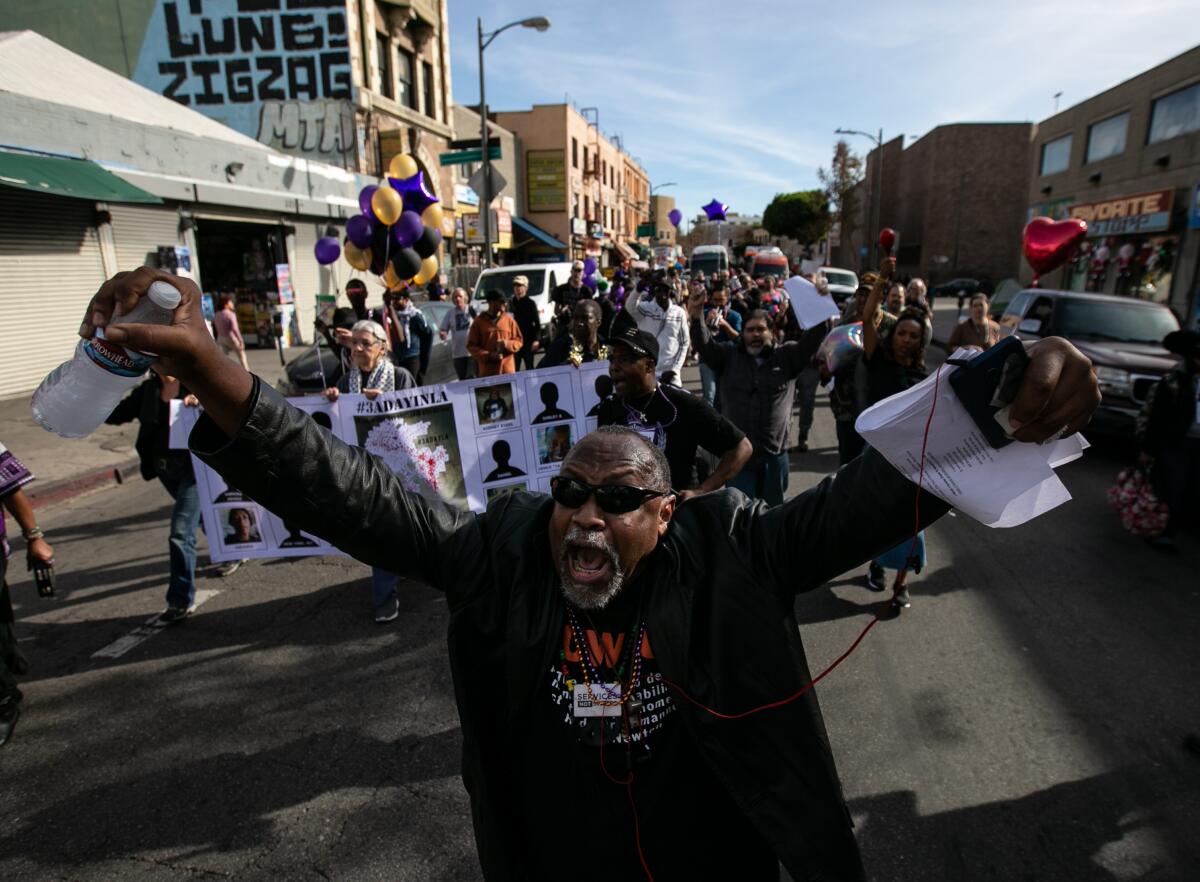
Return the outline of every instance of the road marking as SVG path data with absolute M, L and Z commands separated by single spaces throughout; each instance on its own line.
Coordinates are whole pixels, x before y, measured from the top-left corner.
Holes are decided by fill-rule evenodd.
M 155 615 L 126 635 L 93 653 L 91 658 L 107 658 L 114 659 L 118 658 L 156 634 L 163 632 L 169 628 L 154 627 L 153 623 L 159 618 Z M 196 591 L 194 605 L 198 609 L 203 603 L 219 594 L 221 590 L 211 589 L 201 589 Z

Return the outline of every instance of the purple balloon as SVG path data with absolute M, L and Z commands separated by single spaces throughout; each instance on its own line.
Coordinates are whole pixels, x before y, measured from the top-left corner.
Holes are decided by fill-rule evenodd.
M 346 235 L 358 248 L 367 248 L 372 244 L 375 224 L 371 217 L 365 214 L 351 217 L 346 223 Z
M 588 287 L 594 294 L 597 288 L 597 279 L 595 275 L 587 275 L 582 280 L 583 284 Z
M 339 257 L 341 253 L 341 248 L 336 238 L 330 237 L 321 237 L 316 243 L 314 249 L 314 254 L 319 264 L 324 265 L 328 265 L 334 263 Z
M 726 213 L 728 210 L 728 205 L 720 202 L 714 198 L 711 202 L 703 207 L 709 221 L 722 221 L 726 219 Z
M 411 210 L 405 210 L 393 226 L 393 236 L 396 242 L 403 248 L 409 248 L 421 235 L 424 228 L 420 214 Z
M 405 179 L 388 178 L 391 185 L 401 193 L 405 207 L 419 214 L 423 212 L 428 205 L 440 201 L 427 187 L 423 170 L 418 172 L 415 176 Z
M 585 257 L 584 264 L 584 276 L 586 277 L 593 276 L 597 268 L 597 263 L 594 257 Z
M 378 185 L 368 185 L 360 191 L 358 198 L 360 209 L 364 215 L 374 218 L 371 206 L 371 201 L 374 194 L 378 189 Z
M 682 220 L 682 212 L 678 209 L 672 209 L 668 215 L 668 219 L 673 226 L 678 227 Z

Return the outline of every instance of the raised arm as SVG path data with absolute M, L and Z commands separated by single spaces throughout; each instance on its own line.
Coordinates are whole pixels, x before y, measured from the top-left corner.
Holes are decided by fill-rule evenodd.
M 690 324 L 690 342 L 702 361 L 715 371 L 720 372 L 724 369 L 728 355 L 728 346 L 714 341 L 703 315 L 705 295 L 702 290 L 689 295 L 687 310 Z
M 391 471 L 367 453 L 335 439 L 230 359 L 224 358 L 205 327 L 199 305 L 200 292 L 192 281 L 145 267 L 107 281 L 93 299 L 79 334 L 87 337 L 98 327 L 104 327 L 109 340 L 132 348 L 159 353 L 163 372 L 179 377 L 206 408 L 190 440 L 196 453 L 233 485 L 275 513 L 328 540 L 364 562 L 420 578 L 437 586 L 448 586 L 453 578 L 443 561 L 460 558 L 461 548 L 442 553 L 443 545 L 469 537 L 474 517 L 405 491 Z M 170 325 L 122 325 L 112 318 L 116 307 L 126 313 L 157 279 L 178 287 L 183 297 Z
M 918 496 L 918 488 L 869 446 L 863 454 L 810 490 L 775 508 L 759 508 L 750 527 L 749 547 L 762 548 L 760 576 L 785 596 L 815 588 L 837 575 L 894 546 L 945 513 L 948 505 L 925 491 Z M 1067 341 L 1052 337 L 1037 342 L 1029 350 L 1031 360 L 1024 373 L 1011 412 L 1011 422 L 1019 427 L 1013 436 L 1020 442 L 1039 442 L 1083 429 L 1101 400 L 1092 363 Z
M 881 262 L 879 277 L 873 285 L 863 313 L 863 346 L 865 358 L 870 359 L 879 343 L 879 334 L 878 330 L 882 315 L 882 304 L 885 291 L 889 280 L 895 268 L 895 258 L 887 257 Z

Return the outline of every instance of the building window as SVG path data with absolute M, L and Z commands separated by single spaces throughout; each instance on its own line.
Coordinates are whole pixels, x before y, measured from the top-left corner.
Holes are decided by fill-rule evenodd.
M 572 167 L 575 168 L 579 168 L 578 146 L 578 142 L 576 138 L 571 138 L 571 145 Z
M 376 33 L 376 44 L 379 80 L 379 92 L 389 99 L 394 97 L 394 81 L 391 64 L 391 45 L 388 36 L 384 34 Z
M 1072 136 L 1068 135 L 1043 144 L 1042 151 L 1040 175 L 1048 175 L 1064 171 L 1069 167 L 1072 142 Z
M 1152 105 L 1150 129 L 1147 143 L 1155 143 L 1200 130 L 1200 82 L 1155 100 Z
M 1125 112 L 1089 126 L 1085 163 L 1091 163 L 1122 154 L 1125 150 L 1129 113 Z
M 415 109 L 415 93 L 413 81 L 413 53 L 401 47 L 397 47 L 397 68 L 396 77 L 398 84 L 396 99 L 402 105 Z
M 433 66 L 428 62 L 422 62 L 423 87 L 424 99 L 424 113 L 431 118 L 436 118 L 437 112 L 435 98 L 434 79 Z

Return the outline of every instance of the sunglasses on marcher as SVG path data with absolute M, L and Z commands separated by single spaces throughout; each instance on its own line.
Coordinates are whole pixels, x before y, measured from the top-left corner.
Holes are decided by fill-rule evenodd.
M 627 485 L 592 485 L 575 478 L 560 475 L 551 479 L 551 495 L 556 502 L 568 508 L 578 508 L 583 506 L 589 498 L 594 495 L 598 506 L 604 512 L 610 514 L 622 514 L 635 510 L 652 498 L 671 495 L 671 491 L 658 491 Z

